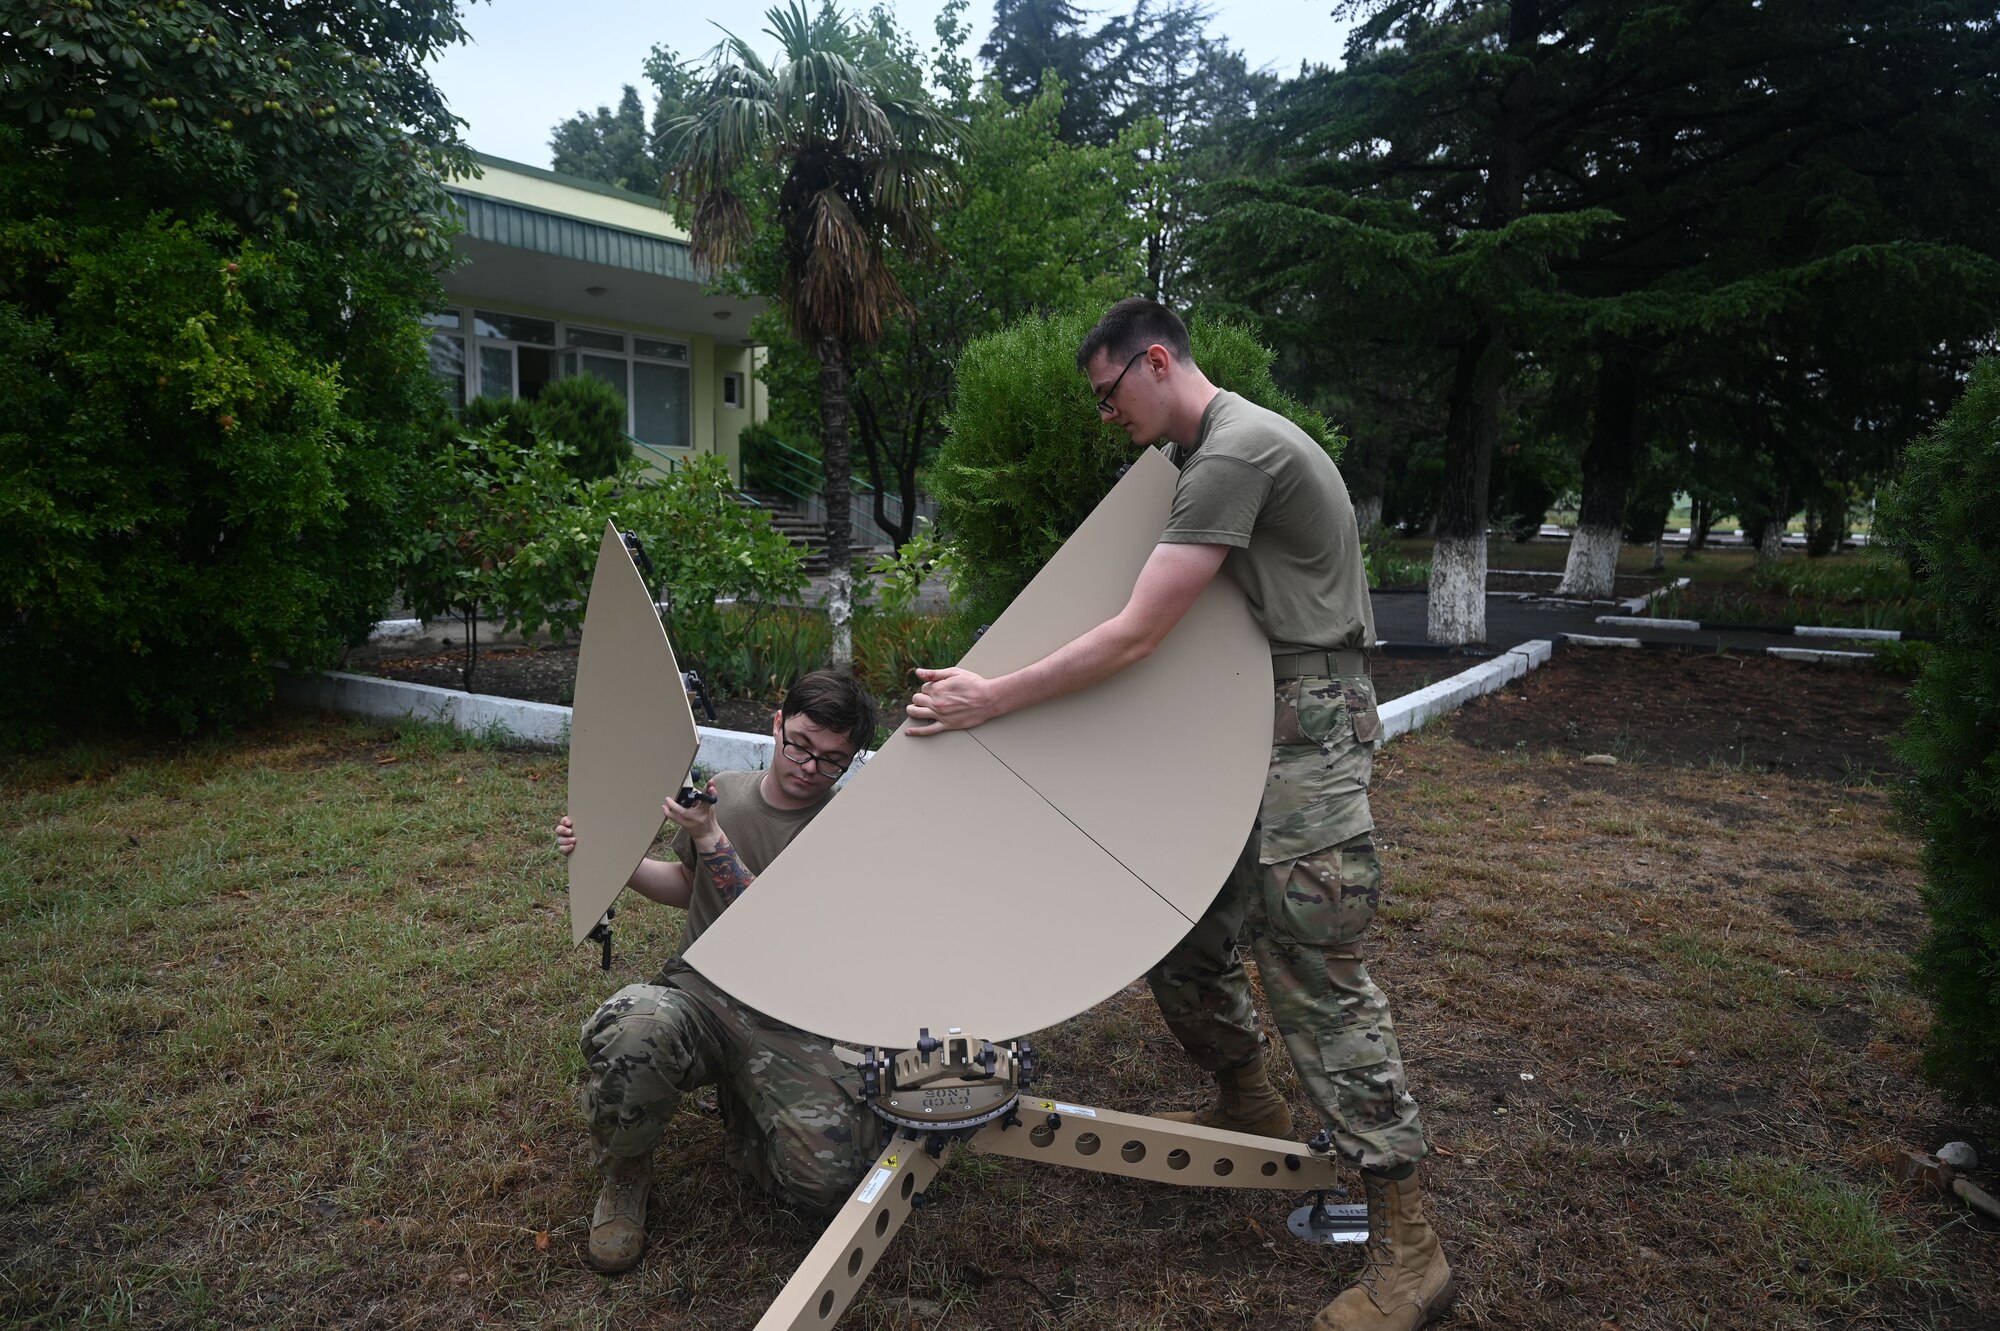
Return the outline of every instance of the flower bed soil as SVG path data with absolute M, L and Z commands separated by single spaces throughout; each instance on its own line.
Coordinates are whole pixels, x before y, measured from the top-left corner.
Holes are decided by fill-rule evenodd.
M 1836 780 L 1868 780 L 1902 771 L 1891 744 L 1909 714 L 1905 682 L 1864 668 L 1803 663 L 1764 656 L 1570 647 L 1558 651 L 1549 663 L 1498 693 L 1469 703 L 1453 720 L 1456 737 L 1482 748 L 1547 750 L 1567 755 L 1604 754 L 1659 763 L 1772 771 Z

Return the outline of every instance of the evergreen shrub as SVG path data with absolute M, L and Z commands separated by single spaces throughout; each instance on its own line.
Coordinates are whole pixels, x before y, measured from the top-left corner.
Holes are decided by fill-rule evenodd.
M 991 622 L 1009 604 L 1105 495 L 1137 451 L 1123 430 L 1100 419 L 1088 379 L 1075 367 L 1076 350 L 1099 315 L 1094 310 L 1025 319 L 969 344 L 957 365 L 957 392 L 945 440 L 926 480 L 938 503 L 938 522 L 950 544 L 954 599 L 975 622 Z M 1277 388 L 1270 371 L 1273 356 L 1245 328 L 1230 322 L 1194 320 L 1189 328 L 1195 360 L 1213 383 L 1296 421 L 1337 460 L 1343 441 L 1326 420 Z
M 533 404 L 533 420 L 543 433 L 574 450 L 565 464 L 573 475 L 586 482 L 615 475 L 633 449 L 625 432 L 626 402 L 616 389 L 590 374 L 573 375 L 546 386 Z
M 1934 1021 L 1925 1052 L 1926 1072 L 1940 1087 L 1969 1101 L 2000 1107 L 2000 557 L 2000 357 L 1978 365 L 1960 402 L 1934 432 L 1905 452 L 1899 482 L 1883 507 L 1881 532 L 1905 560 L 1938 613 L 1937 636 L 1911 692 L 1914 708 L 1901 749 L 1915 770 L 1909 801 L 1926 828 L 1924 899 L 1931 927 L 1916 957 L 1917 976 L 1934 1001 Z

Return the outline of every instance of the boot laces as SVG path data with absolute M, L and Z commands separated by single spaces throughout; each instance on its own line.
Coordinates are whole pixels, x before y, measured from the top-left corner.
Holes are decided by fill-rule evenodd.
M 1391 1205 L 1387 1189 L 1370 1189 L 1368 1212 L 1369 1237 L 1365 1246 L 1364 1265 L 1357 1282 L 1372 1288 L 1378 1279 L 1389 1279 L 1397 1265 L 1391 1230 Z
M 629 1211 L 650 1185 L 650 1172 L 643 1167 L 628 1167 L 610 1171 L 606 1180 L 611 1203 L 614 1209 L 620 1212 Z

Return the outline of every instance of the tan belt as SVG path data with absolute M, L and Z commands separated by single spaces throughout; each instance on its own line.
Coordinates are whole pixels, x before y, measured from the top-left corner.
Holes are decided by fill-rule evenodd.
M 1278 654 L 1272 656 L 1274 680 L 1279 681 L 1304 677 L 1369 676 L 1369 654 L 1360 651 L 1339 650 Z

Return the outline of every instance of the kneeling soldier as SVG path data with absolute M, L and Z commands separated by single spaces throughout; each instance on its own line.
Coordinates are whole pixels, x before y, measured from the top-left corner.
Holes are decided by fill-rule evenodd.
M 650 984 L 630 984 L 600 1006 L 581 1028 L 581 1042 L 589 1073 L 581 1095 L 603 1181 L 590 1228 L 589 1259 L 600 1271 L 619 1272 L 633 1267 L 643 1254 L 652 1153 L 686 1092 L 715 1085 L 726 1126 L 726 1160 L 773 1195 L 810 1213 L 829 1216 L 842 1205 L 878 1153 L 878 1122 L 865 1104 L 858 1074 L 837 1058 L 831 1043 L 764 1016 L 711 985 L 683 961 L 686 949 L 750 884 L 831 799 L 834 783 L 874 734 L 875 708 L 867 693 L 845 675 L 817 671 L 798 680 L 773 718 L 774 762 L 766 772 L 722 772 L 706 787 L 715 804 L 665 802 L 664 815 L 678 826 L 674 861 L 644 859 L 627 882 L 639 895 L 686 911 L 681 950 Z M 567 856 L 577 843 L 567 815 L 556 826 L 557 847 Z

